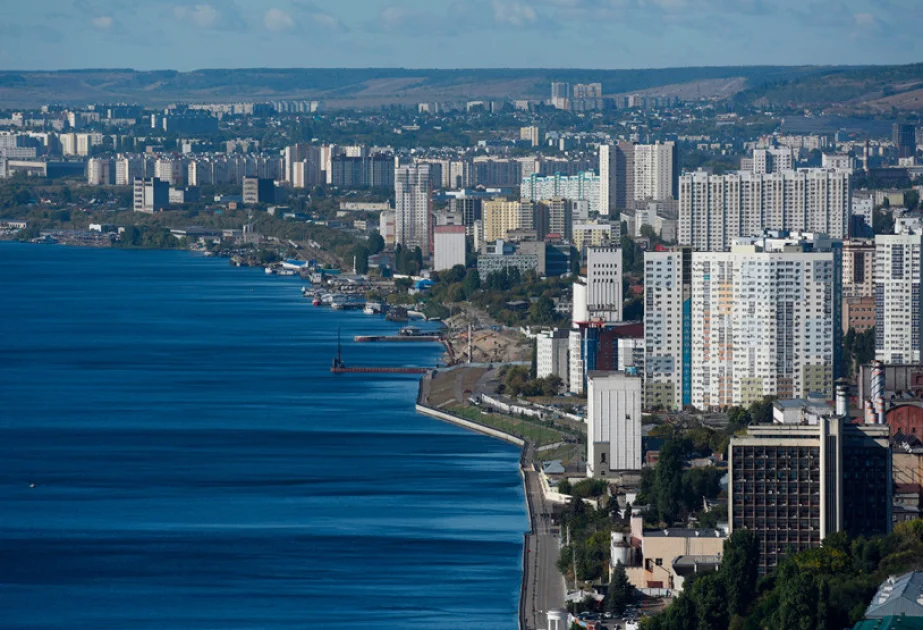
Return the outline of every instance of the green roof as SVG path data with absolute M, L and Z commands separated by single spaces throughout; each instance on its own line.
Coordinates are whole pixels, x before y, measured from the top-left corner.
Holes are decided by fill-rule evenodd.
M 888 616 L 879 619 L 865 620 L 858 623 L 854 626 L 853 630 L 923 630 L 923 617 L 892 616 Z

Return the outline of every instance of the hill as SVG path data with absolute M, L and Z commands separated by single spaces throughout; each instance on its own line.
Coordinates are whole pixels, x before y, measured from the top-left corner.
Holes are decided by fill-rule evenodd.
M 901 66 L 891 66 L 868 68 L 835 68 L 823 73 L 785 79 L 772 79 L 759 83 L 751 81 L 752 87 L 737 94 L 735 98 L 749 103 L 788 107 L 824 108 L 832 113 L 841 112 L 872 114 L 889 113 L 893 111 L 923 111 L 923 63 Z
M 448 70 L 385 68 L 351 69 L 206 69 L 187 72 L 169 71 L 139 71 L 128 69 L 101 69 L 49 71 L 0 71 L 0 102 L 7 108 L 33 107 L 47 103 L 74 105 L 111 102 L 129 102 L 155 106 L 178 101 L 197 102 L 224 102 L 287 99 L 323 100 L 331 107 L 364 107 L 432 101 L 451 101 L 481 99 L 536 99 L 549 97 L 551 81 L 582 82 L 602 82 L 606 94 L 637 92 L 691 94 L 705 98 L 725 98 L 746 87 L 777 84 L 791 77 L 809 78 L 845 70 L 841 68 L 760 66 L 756 67 L 715 67 L 621 70 L 557 69 L 470 69 Z

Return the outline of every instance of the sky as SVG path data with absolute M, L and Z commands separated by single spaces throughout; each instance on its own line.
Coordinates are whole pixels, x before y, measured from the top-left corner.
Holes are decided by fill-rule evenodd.
M 414 68 L 559 67 L 604 69 L 734 65 L 893 64 L 923 62 L 923 0 L 37 0 L 6 3 L 0 29 L 0 70 L 95 68 L 178 69 L 269 67 L 403 67 Z

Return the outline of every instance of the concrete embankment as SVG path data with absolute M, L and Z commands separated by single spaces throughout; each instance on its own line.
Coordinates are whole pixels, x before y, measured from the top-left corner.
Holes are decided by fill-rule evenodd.
M 525 502 L 530 529 L 523 536 L 522 580 L 520 587 L 518 622 L 520 630 L 528 630 L 544 627 L 545 611 L 564 605 L 564 587 L 563 580 L 556 568 L 560 540 L 550 530 L 549 514 L 552 508 L 545 496 L 541 476 L 534 464 L 534 449 L 531 443 L 511 434 L 430 407 L 418 402 L 416 412 L 519 446 L 521 450 L 519 469 L 523 481 Z M 420 400 L 425 400 L 426 379 L 421 379 Z

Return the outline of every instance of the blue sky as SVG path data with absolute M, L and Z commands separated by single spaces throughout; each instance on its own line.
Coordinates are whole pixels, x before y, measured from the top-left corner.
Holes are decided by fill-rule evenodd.
M 36 0 L 7 3 L 0 29 L 0 69 L 34 69 L 126 67 L 141 69 L 178 69 L 254 67 L 538 67 L 639 68 L 709 65 L 913 63 L 923 61 L 923 0 Z

